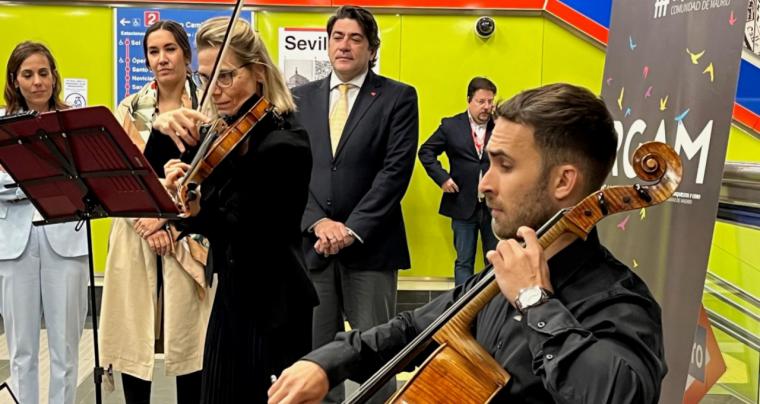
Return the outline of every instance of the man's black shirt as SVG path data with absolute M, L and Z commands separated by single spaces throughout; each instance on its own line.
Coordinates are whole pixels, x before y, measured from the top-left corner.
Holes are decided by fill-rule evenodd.
M 586 241 L 578 240 L 549 260 L 550 274 L 555 296 L 544 304 L 528 309 L 523 317 L 501 294 L 493 299 L 477 317 L 472 331 L 477 340 L 512 376 L 506 387 L 494 398 L 493 402 L 550 403 L 657 403 L 661 382 L 667 371 L 664 358 L 660 308 L 642 280 L 601 246 L 595 229 Z M 389 322 L 363 332 L 355 330 L 337 335 L 335 341 L 308 354 L 304 359 L 317 363 L 325 370 L 332 386 L 348 378 L 363 381 L 389 360 L 485 274 L 481 272 L 462 285 L 440 296 L 428 304 L 413 311 L 401 313 Z M 425 359 L 421 357 L 412 364 L 418 365 Z

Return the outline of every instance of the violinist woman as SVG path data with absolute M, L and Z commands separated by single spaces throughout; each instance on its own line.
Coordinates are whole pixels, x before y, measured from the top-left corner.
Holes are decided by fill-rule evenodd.
M 194 216 L 185 221 L 186 230 L 204 235 L 210 240 L 210 259 L 218 277 L 217 294 L 208 328 L 203 369 L 202 403 L 265 402 L 272 377 L 310 350 L 312 309 L 317 302 L 316 293 L 307 276 L 301 246 L 300 220 L 307 200 L 312 159 L 307 134 L 293 117 L 294 103 L 281 74 L 272 61 L 260 37 L 243 21 L 234 22 L 229 46 L 220 62 L 217 82 L 209 84 L 215 60 L 220 51 L 229 19 L 216 18 L 207 21 L 200 27 L 196 37 L 199 59 L 199 73 L 220 116 L 231 126 L 262 97 L 274 105 L 274 112 L 251 129 L 247 140 L 227 156 L 201 184 L 199 197 L 194 200 L 188 212 Z M 207 117 L 195 111 L 181 109 L 160 115 L 154 127 L 176 140 L 192 145 L 199 140 L 196 123 L 207 121 Z M 177 179 L 189 170 L 189 165 L 173 160 L 166 167 L 166 183 L 170 192 L 176 192 Z
M 175 244 L 163 219 L 145 218 L 138 219 L 116 218 L 112 223 L 106 267 L 101 315 L 101 351 L 104 365 L 120 372 L 126 403 L 149 403 L 156 351 L 164 353 L 166 375 L 176 375 L 177 402 L 182 403 L 199 403 L 204 339 L 213 296 L 206 292 L 203 264 L 191 258 L 186 252 L 187 238 Z M 121 102 L 116 112 L 119 122 L 125 122 L 125 128 L 132 129 L 132 137 L 159 176 L 163 177 L 163 166 L 168 160 L 179 156 L 180 151 L 170 139 L 151 129 L 157 115 L 182 107 L 197 108 L 197 90 L 190 73 L 191 50 L 186 31 L 176 21 L 158 21 L 147 30 L 142 41 L 148 68 L 155 74 L 155 79 Z
M 31 222 L 43 219 L 20 188 L 4 188 L 15 181 L 0 167 L 0 305 L 9 352 L 12 390 L 21 403 L 39 403 L 38 364 L 41 318 L 44 313 L 50 359 L 49 403 L 73 403 L 76 397 L 79 344 L 87 313 L 88 258 L 86 231 L 75 231 L 76 222 L 33 227 Z M 51 52 L 43 44 L 32 42 L 21 42 L 13 51 L 8 61 L 4 94 L 7 115 L 28 111 L 45 112 L 69 108 L 60 99 L 61 79 Z

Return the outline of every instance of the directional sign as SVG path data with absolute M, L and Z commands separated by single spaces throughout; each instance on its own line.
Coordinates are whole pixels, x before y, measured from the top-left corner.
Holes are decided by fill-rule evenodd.
M 132 8 L 116 7 L 114 11 L 114 30 L 115 56 L 117 60 L 115 74 L 115 87 L 114 91 L 116 105 L 127 96 L 136 92 L 153 79 L 153 75 L 147 66 L 142 41 L 148 27 L 160 20 L 172 20 L 181 24 L 187 32 L 193 53 L 192 64 L 192 70 L 197 69 L 197 59 L 195 45 L 195 35 L 202 22 L 210 18 L 221 16 L 229 16 L 232 11 L 215 9 L 182 9 Z M 244 16 L 250 16 L 249 22 L 253 22 L 253 12 Z

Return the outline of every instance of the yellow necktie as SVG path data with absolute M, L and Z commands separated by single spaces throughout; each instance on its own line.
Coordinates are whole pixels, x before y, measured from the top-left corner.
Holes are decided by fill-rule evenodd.
M 329 119 L 331 144 L 333 156 L 334 156 L 347 120 L 348 114 L 348 91 L 351 84 L 343 83 L 339 85 L 340 95 L 334 107 Z

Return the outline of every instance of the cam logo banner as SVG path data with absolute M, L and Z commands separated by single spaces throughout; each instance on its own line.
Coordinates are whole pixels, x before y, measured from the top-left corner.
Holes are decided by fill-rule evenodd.
M 717 207 L 743 40 L 747 0 L 614 0 L 605 69 L 602 86 L 602 95 L 613 115 L 618 136 L 618 157 L 608 180 L 609 185 L 627 184 L 637 180 L 629 160 L 638 143 L 653 140 L 663 141 L 673 147 L 684 163 L 684 177 L 678 190 L 668 202 L 650 210 L 643 209 L 599 226 L 605 244 L 646 281 L 662 308 L 666 358 L 669 370 L 663 385 L 661 403 L 682 403 L 691 356 L 691 343 L 694 338 Z

